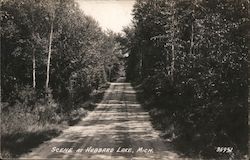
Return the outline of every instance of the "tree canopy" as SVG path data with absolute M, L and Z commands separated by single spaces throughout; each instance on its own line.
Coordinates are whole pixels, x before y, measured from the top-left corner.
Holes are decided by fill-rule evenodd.
M 117 44 L 114 37 L 115 33 L 102 30 L 97 21 L 80 10 L 78 4 L 72 0 L 57 0 L 53 1 L 49 0 L 5 0 L 1 2 L 1 81 L 2 101 L 13 102 L 18 98 L 18 92 L 27 87 L 33 87 L 41 94 L 45 93 L 45 84 L 52 90 L 54 98 L 58 99 L 65 99 L 72 90 L 80 90 L 87 97 L 91 91 L 107 81 L 107 64 L 112 65 L 112 80 L 118 70 L 120 63 L 115 50 Z

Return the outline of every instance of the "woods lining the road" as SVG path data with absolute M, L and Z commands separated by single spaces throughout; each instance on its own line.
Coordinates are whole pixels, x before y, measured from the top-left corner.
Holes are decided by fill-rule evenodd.
M 94 90 L 102 88 L 107 88 L 107 81 L 113 80 L 118 76 L 119 68 L 121 64 L 119 50 L 115 41 L 115 34 L 111 31 L 102 31 L 98 23 L 93 18 L 86 15 L 80 10 L 78 4 L 73 0 L 3 0 L 1 3 L 1 80 L 2 126 L 1 124 L 2 135 L 10 136 L 19 133 L 27 133 L 30 128 L 34 127 L 32 131 L 44 129 L 51 124 L 57 124 L 77 116 L 86 115 L 86 109 L 83 103 L 91 98 Z
M 249 21 L 247 9 L 250 1 L 242 0 L 170 0 L 137 0 L 133 10 L 133 25 L 124 29 L 125 36 L 120 36 L 120 41 L 123 46 L 123 52 L 129 54 L 126 65 L 127 79 L 141 84 L 140 88 L 144 91 L 144 101 L 158 125 L 165 132 L 165 136 L 178 142 L 182 145 L 186 142 L 186 147 L 182 151 L 188 154 L 199 156 L 211 157 L 222 156 L 240 159 L 247 154 L 247 98 L 248 94 L 247 77 L 247 28 L 249 28 Z M 234 148 L 233 153 L 224 155 L 217 153 L 215 147 L 230 146 Z
M 61 130 L 66 122 L 73 126 L 82 116 L 87 116 L 87 110 L 93 110 L 94 106 L 91 102 L 102 98 L 104 90 L 108 87 L 107 81 L 113 81 L 118 77 L 122 59 L 126 56 L 126 78 L 135 84 L 141 92 L 137 92 L 127 83 L 116 83 L 118 90 L 112 89 L 105 91 L 118 99 L 112 99 L 112 96 L 99 105 L 99 110 L 105 108 L 104 117 L 97 113 L 90 119 L 97 123 L 96 119 L 110 118 L 109 108 L 118 114 L 122 114 L 122 123 L 117 116 L 118 123 L 109 123 L 104 124 L 115 128 L 117 132 L 112 134 L 119 137 L 119 129 L 127 135 L 120 142 L 131 143 L 131 136 L 126 129 L 135 130 L 134 137 L 140 136 L 141 143 L 153 144 L 156 150 L 158 143 L 152 141 L 156 133 L 151 126 L 147 112 L 142 117 L 142 121 L 138 120 L 137 114 L 145 112 L 139 107 L 144 106 L 150 112 L 153 125 L 164 133 L 161 135 L 174 145 L 178 151 L 191 158 L 221 158 L 242 159 L 247 153 L 248 119 L 247 100 L 248 96 L 247 73 L 247 28 L 249 28 L 249 19 L 247 15 L 249 0 L 136 0 L 133 11 L 133 25 L 124 28 L 124 34 L 116 34 L 110 31 L 103 31 L 94 19 L 84 14 L 73 0 L 1 0 L 1 110 L 1 131 L 3 143 L 2 157 L 16 157 L 45 141 L 59 135 Z M 81 127 L 84 137 L 88 134 L 86 130 L 92 131 L 93 137 L 99 130 L 104 131 L 103 123 L 93 131 L 86 120 Z M 231 152 L 227 154 L 215 153 L 224 148 L 229 147 Z M 160 151 L 166 151 L 166 147 L 162 140 L 157 136 L 161 146 Z M 148 134 L 147 127 L 153 132 L 148 142 L 144 141 Z M 111 130 L 105 130 L 111 142 L 112 138 Z M 153 155 L 168 158 L 167 153 Z M 70 128 L 67 134 L 71 139 L 77 132 L 72 135 Z M 140 96 L 141 104 L 136 101 L 136 93 Z M 103 144 L 105 140 L 105 134 L 100 136 Z M 132 138 L 137 145 L 138 138 Z M 89 143 L 78 137 L 82 142 Z M 141 130 L 146 133 L 140 135 Z M 130 121 L 124 119 L 130 117 Z

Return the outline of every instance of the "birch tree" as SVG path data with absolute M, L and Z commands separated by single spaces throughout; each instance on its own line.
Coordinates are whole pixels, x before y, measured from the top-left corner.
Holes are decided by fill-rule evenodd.
M 52 49 L 53 36 L 54 30 L 54 24 L 56 8 L 58 3 L 57 1 L 50 2 L 50 1 L 45 5 L 48 5 L 49 12 L 48 10 L 49 15 L 50 27 L 49 37 L 48 52 L 47 64 L 46 77 L 46 81 L 45 86 L 46 92 L 47 92 L 49 88 L 50 72 L 51 59 Z

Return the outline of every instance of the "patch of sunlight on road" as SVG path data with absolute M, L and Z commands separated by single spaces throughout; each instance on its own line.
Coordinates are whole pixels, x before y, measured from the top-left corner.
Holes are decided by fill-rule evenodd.
M 138 107 L 142 106 L 140 104 L 136 104 L 130 103 L 132 104 L 125 104 L 127 103 L 123 104 L 119 104 L 105 103 L 107 104 L 103 103 L 97 103 L 98 106 L 109 106 L 107 107 L 116 106 L 121 107 L 125 106 L 134 107 Z M 99 107 L 98 109 L 100 109 Z
M 108 90 L 104 92 L 106 93 L 110 93 L 119 92 L 126 93 L 130 94 L 137 93 L 137 91 L 132 91 L 134 90 L 129 91 L 131 90 L 125 91 L 124 91 L 121 89 L 116 89 L 114 90 Z

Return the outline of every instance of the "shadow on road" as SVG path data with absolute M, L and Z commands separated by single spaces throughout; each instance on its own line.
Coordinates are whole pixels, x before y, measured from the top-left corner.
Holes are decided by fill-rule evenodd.
M 20 156 L 21 154 L 29 152 L 31 148 L 38 147 L 41 143 L 59 135 L 61 133 L 59 130 L 55 129 L 50 129 L 52 130 L 46 130 L 35 132 L 31 132 L 19 133 L 12 135 L 4 135 L 0 138 L 2 139 L 1 145 L 5 147 L 3 148 L 10 153 L 12 158 L 16 158 Z

